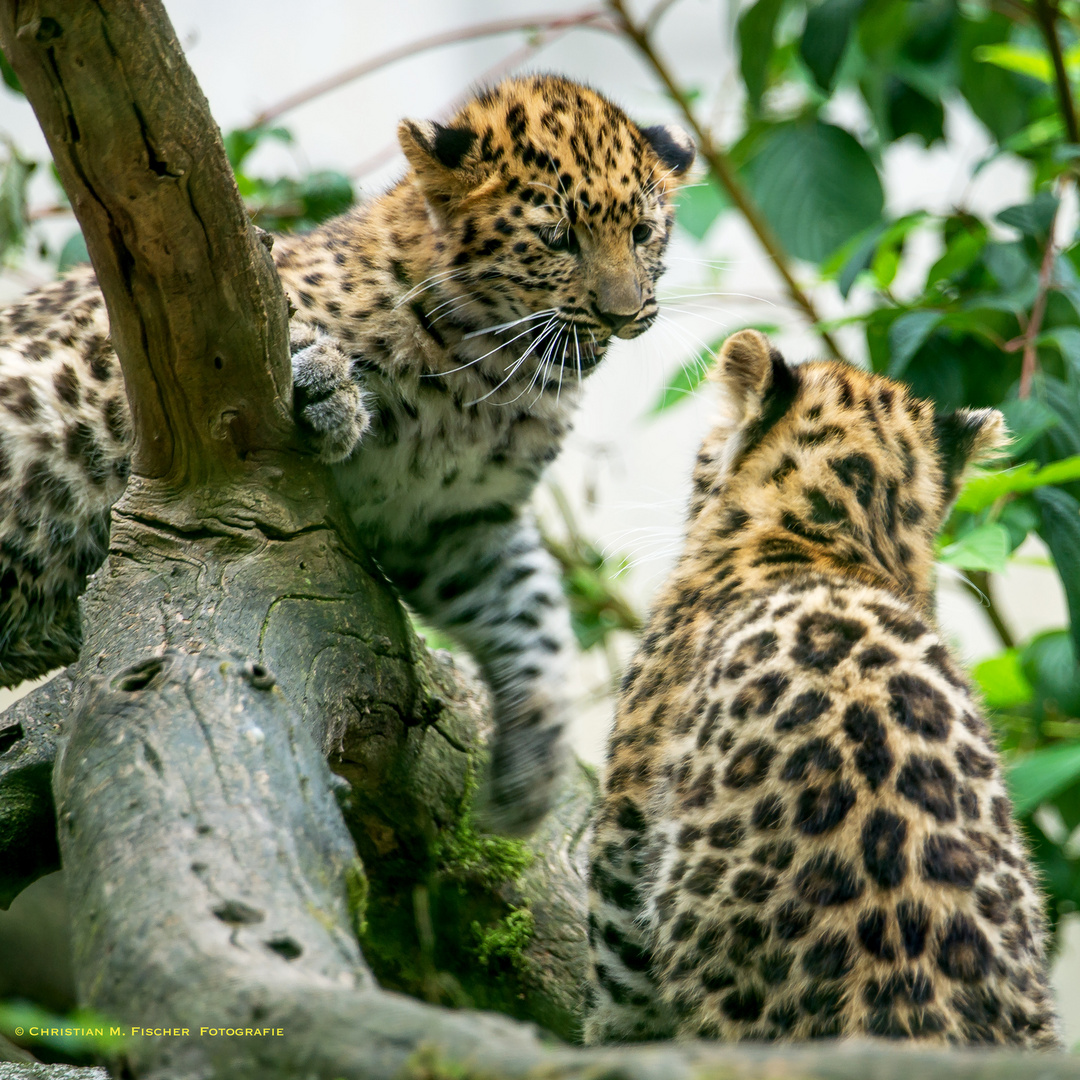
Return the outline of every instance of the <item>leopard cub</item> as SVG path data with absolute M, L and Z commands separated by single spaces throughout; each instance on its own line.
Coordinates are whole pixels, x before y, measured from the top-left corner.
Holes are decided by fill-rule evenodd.
M 685 550 L 657 602 L 623 685 L 592 850 L 590 930 L 596 1000 L 585 1034 L 589 1041 L 698 1036 L 726 1040 L 874 1036 L 939 1043 L 1056 1047 L 1056 1020 L 1048 988 L 1041 896 L 1003 782 L 998 754 L 974 693 L 951 659 L 933 618 L 933 536 L 956 495 L 965 465 L 994 451 L 1006 436 L 1000 414 L 987 408 L 940 415 L 897 383 L 829 361 L 791 368 L 760 334 L 746 330 L 727 341 L 713 376 L 721 391 L 721 413 L 698 454 Z

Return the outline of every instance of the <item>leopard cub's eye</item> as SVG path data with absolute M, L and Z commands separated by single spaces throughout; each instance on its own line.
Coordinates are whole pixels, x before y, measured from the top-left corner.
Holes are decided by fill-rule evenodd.
M 632 235 L 635 244 L 643 244 L 649 240 L 653 234 L 652 227 L 645 223 L 639 223 L 633 228 Z
M 546 229 L 539 232 L 540 237 L 551 251 L 577 253 L 580 249 L 575 230 L 571 226 L 561 230 L 556 228 Z

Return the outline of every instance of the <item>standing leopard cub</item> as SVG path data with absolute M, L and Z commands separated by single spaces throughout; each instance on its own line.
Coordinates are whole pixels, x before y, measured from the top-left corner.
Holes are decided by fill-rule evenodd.
M 563 755 L 571 633 L 556 566 L 542 546 L 526 505 L 544 467 L 558 454 L 579 398 L 580 384 L 603 359 L 612 338 L 634 338 L 657 318 L 656 285 L 674 218 L 673 197 L 695 154 L 690 139 L 676 127 L 640 127 L 597 92 L 554 75 L 506 80 L 471 99 L 447 124 L 404 120 L 397 132 L 410 169 L 390 191 L 303 236 L 279 238 L 272 251 L 283 286 L 297 312 L 291 323 L 295 415 L 334 472 L 357 532 L 405 599 L 431 624 L 471 650 L 492 690 L 495 734 L 487 793 L 489 823 L 508 832 L 528 831 L 546 810 Z M 83 270 L 0 313 L 0 686 L 74 660 L 79 642 L 77 597 L 107 551 L 110 509 L 127 482 L 131 439 L 128 406 L 102 297 L 92 274 Z M 209 340 L 205 362 L 229 353 Z
M 956 496 L 964 466 L 993 452 L 1005 439 L 1000 413 L 965 409 L 944 417 L 899 384 L 829 361 L 790 368 L 761 335 L 747 330 L 728 339 L 713 377 L 721 386 L 721 414 L 698 455 L 684 552 L 658 600 L 622 689 L 592 850 L 590 932 L 597 999 L 585 1033 L 590 1041 L 696 1036 L 726 1040 L 874 1036 L 942 1043 L 1055 1047 L 1056 1021 L 1048 989 L 1044 923 L 1038 887 L 1012 814 L 993 740 L 969 685 L 953 664 L 933 619 L 933 537 Z

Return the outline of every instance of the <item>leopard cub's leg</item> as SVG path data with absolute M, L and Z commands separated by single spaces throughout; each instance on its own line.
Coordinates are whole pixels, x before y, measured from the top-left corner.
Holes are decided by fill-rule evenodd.
M 569 683 L 572 636 L 557 567 L 542 546 L 536 526 L 526 518 L 499 522 L 455 519 L 434 524 L 423 545 L 409 551 L 400 543 L 378 553 L 379 563 L 426 622 L 456 638 L 475 658 L 491 691 L 495 729 L 488 775 L 480 800 L 479 820 L 487 828 L 512 835 L 530 832 L 549 809 L 567 756 L 564 736 L 570 713 Z
M 326 463 L 339 462 L 350 456 L 371 424 L 368 398 L 354 373 L 353 360 L 345 353 L 336 339 L 316 327 L 293 320 L 290 326 L 294 399 L 294 414 L 297 424 L 307 433 L 318 448 L 319 456 Z
M 651 924 L 649 913 L 652 888 L 645 866 L 651 861 L 645 819 L 631 798 L 615 798 L 607 790 L 601 798 L 590 854 L 589 907 L 590 987 L 591 1009 L 585 1023 L 584 1039 L 587 1044 L 671 1039 L 676 1023 L 652 975 Z

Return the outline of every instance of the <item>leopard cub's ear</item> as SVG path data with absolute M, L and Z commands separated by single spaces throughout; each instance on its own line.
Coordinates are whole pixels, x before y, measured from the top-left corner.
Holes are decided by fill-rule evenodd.
M 477 133 L 467 127 L 450 127 L 431 121 L 419 121 L 404 119 L 399 124 L 397 134 L 402 150 L 416 174 L 425 195 L 434 203 L 445 203 L 466 193 L 473 185 L 475 178 L 471 167 L 470 154 L 478 138 Z
M 966 467 L 992 458 L 1008 444 L 1010 437 L 1003 415 L 996 409 L 987 408 L 977 409 L 963 408 L 945 415 L 936 415 L 934 423 L 939 455 L 948 487 L 957 487 Z
M 725 341 L 716 363 L 708 372 L 708 378 L 719 385 L 729 407 L 733 409 L 741 424 L 749 423 L 763 414 L 765 400 L 782 393 L 786 398 L 794 394 L 795 376 L 780 353 L 771 346 L 767 338 L 757 331 L 747 329 L 734 334 Z
M 657 155 L 663 165 L 676 177 L 683 177 L 695 160 L 696 148 L 692 138 L 685 130 L 675 124 L 668 124 L 641 128 L 641 133 Z

